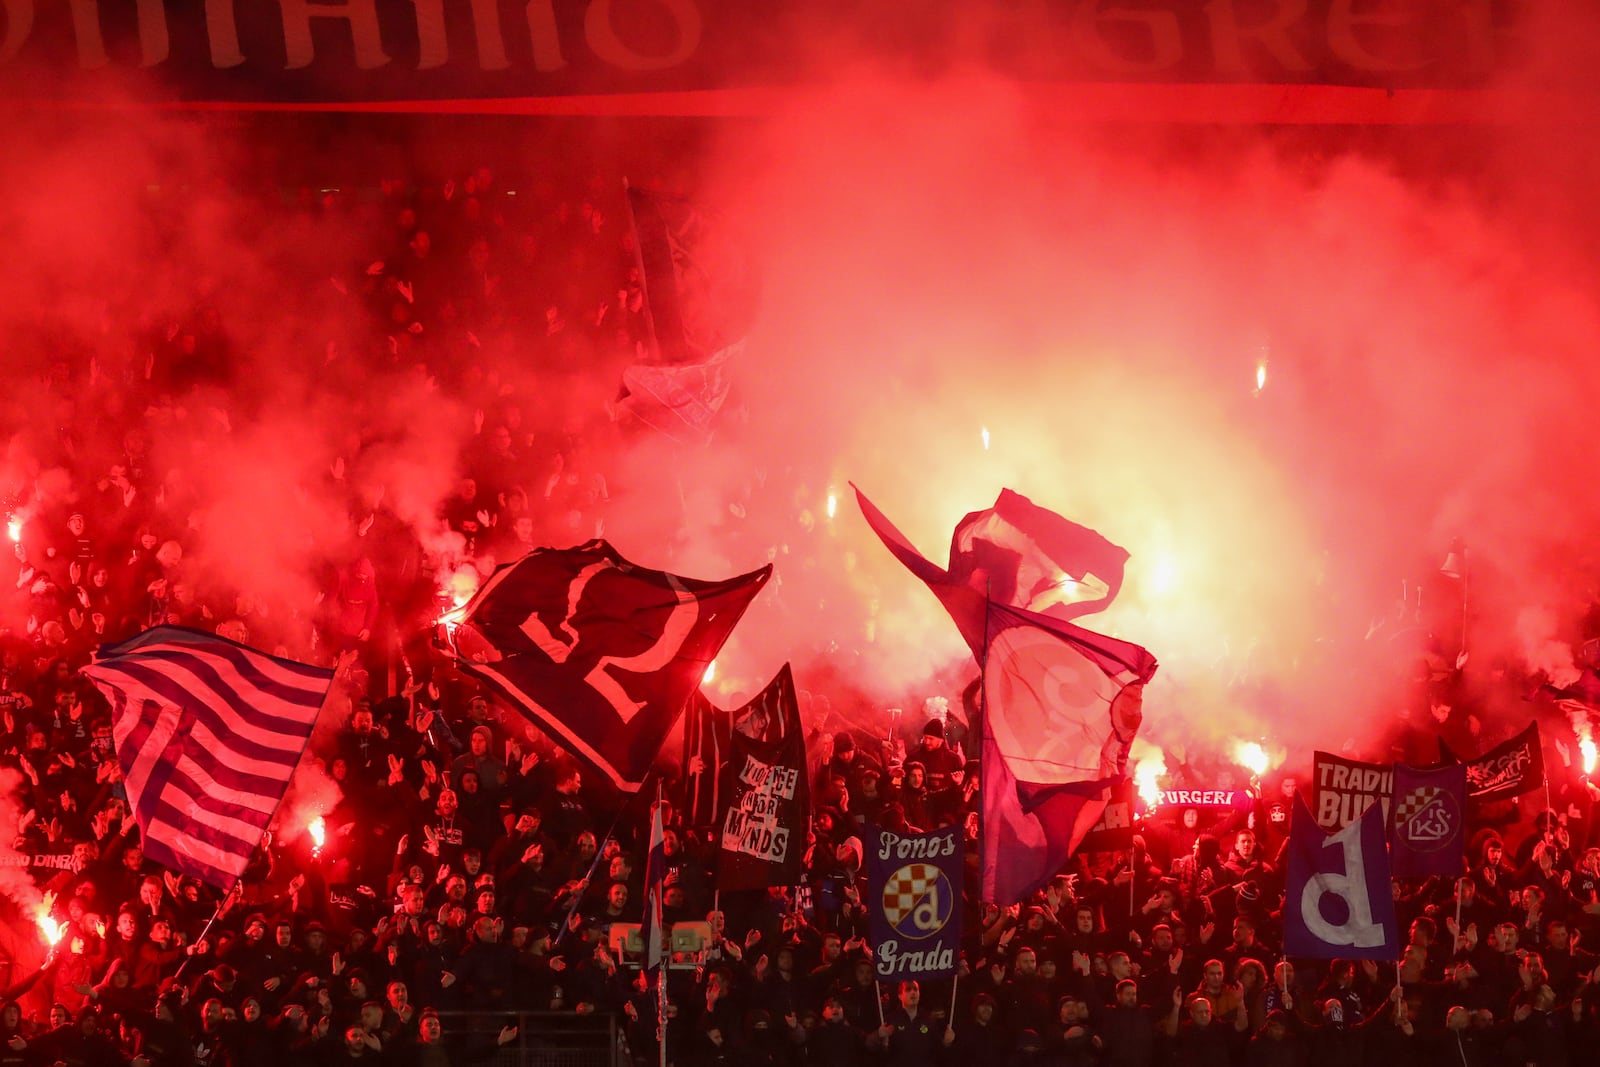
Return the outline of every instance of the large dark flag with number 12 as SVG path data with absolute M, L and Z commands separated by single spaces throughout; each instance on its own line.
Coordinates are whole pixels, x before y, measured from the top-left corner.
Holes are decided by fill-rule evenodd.
M 601 539 L 568 550 L 541 549 L 498 569 L 463 609 L 462 620 L 448 638 L 461 670 L 484 681 L 570 752 L 624 791 L 638 791 L 657 755 L 731 631 L 772 573 L 771 566 L 724 581 L 695 580 L 635 565 Z

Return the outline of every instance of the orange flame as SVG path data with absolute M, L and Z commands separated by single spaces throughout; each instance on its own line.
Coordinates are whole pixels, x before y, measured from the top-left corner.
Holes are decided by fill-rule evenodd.
M 1259 777 L 1266 773 L 1271 764 L 1270 756 L 1259 742 L 1236 742 L 1232 745 L 1232 758 L 1234 762 L 1250 771 L 1254 776 Z
M 477 591 L 480 579 L 476 569 L 470 566 L 462 566 L 444 578 L 440 592 L 442 598 L 447 597 L 451 606 L 443 611 L 436 620 L 451 636 L 464 618 L 466 605 Z
M 64 933 L 64 924 L 55 920 L 52 916 L 55 894 L 48 891 L 34 908 L 36 922 L 46 942 L 53 947 L 59 943 Z
M 324 845 L 326 830 L 324 817 L 319 814 L 312 819 L 307 827 L 307 831 L 313 843 L 313 853 L 319 853 Z
M 1163 753 L 1158 749 L 1152 748 L 1152 753 L 1139 760 L 1135 774 L 1136 791 L 1148 810 L 1158 806 L 1161 787 L 1161 779 L 1168 773 Z

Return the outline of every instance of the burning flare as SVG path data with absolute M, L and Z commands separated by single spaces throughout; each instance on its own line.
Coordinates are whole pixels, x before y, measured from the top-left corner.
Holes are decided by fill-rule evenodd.
M 313 854 L 319 854 L 325 842 L 326 829 L 324 817 L 319 813 L 308 824 L 307 831 L 313 843 Z
M 1136 791 L 1147 809 L 1153 809 L 1158 806 L 1161 787 L 1161 779 L 1167 774 L 1167 767 L 1162 750 L 1152 747 L 1149 753 L 1139 759 L 1135 774 Z
M 1233 742 L 1232 757 L 1235 763 L 1247 769 L 1256 777 L 1264 775 L 1271 765 L 1270 756 L 1259 742 Z
M 1586 777 L 1592 774 L 1597 764 L 1597 756 L 1600 752 L 1593 737 L 1593 731 L 1587 706 L 1575 701 L 1560 701 L 1559 706 L 1566 712 L 1569 724 L 1577 739 L 1583 773 Z
M 13 543 L 20 542 L 22 529 L 22 522 L 17 516 L 12 516 L 8 518 L 7 527 L 7 533 L 10 539 Z
M 716 673 L 716 661 L 712 660 L 708 665 L 702 677 L 702 684 L 709 684 L 715 679 Z
M 982 445 L 985 451 L 990 450 L 990 430 L 986 427 L 981 428 L 981 435 Z
M 35 909 L 35 920 L 45 941 L 53 947 L 59 943 L 64 933 L 64 924 L 57 922 L 52 916 L 55 893 L 47 892 Z
M 1267 379 L 1267 361 L 1263 359 L 1257 362 L 1255 377 L 1255 392 L 1258 394 L 1264 390 Z
M 835 492 L 830 490 L 827 496 L 826 505 L 826 511 L 827 517 L 830 521 L 835 518 L 837 509 L 837 497 Z
M 477 591 L 480 580 L 477 570 L 469 565 L 463 565 L 447 576 L 441 584 L 440 599 L 449 601 L 450 606 L 442 611 L 435 624 L 443 626 L 451 637 L 463 619 L 466 605 Z

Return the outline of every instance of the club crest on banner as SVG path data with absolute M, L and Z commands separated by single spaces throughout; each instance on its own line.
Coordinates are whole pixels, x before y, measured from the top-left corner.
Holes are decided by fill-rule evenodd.
M 866 842 L 870 927 L 878 979 L 887 981 L 944 977 L 957 972 L 962 921 L 960 898 L 964 854 L 960 829 L 948 827 L 922 834 L 903 834 L 869 827 Z
M 1413 851 L 1430 852 L 1446 847 L 1461 833 L 1462 814 L 1455 798 L 1448 790 L 1431 786 L 1422 786 L 1412 791 L 1394 804 L 1394 819 L 1396 831 Z
M 888 876 L 883 893 L 882 904 L 884 918 L 891 928 L 902 937 L 913 940 L 921 940 L 938 934 L 948 923 L 954 910 L 955 890 L 941 868 L 933 864 L 916 863 L 899 868 Z

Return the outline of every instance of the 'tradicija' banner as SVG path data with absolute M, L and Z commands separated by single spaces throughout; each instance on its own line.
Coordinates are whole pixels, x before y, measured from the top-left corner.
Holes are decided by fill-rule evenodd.
M 868 827 L 869 906 L 878 980 L 920 980 L 956 974 L 961 936 L 963 861 L 961 830 L 954 826 L 923 834 L 905 835 Z
M 1316 825 L 1323 830 L 1341 829 L 1352 824 L 1374 803 L 1381 804 L 1383 822 L 1387 822 L 1393 787 L 1393 766 L 1386 764 L 1376 764 L 1346 759 L 1318 750 L 1314 755 L 1314 816 Z

